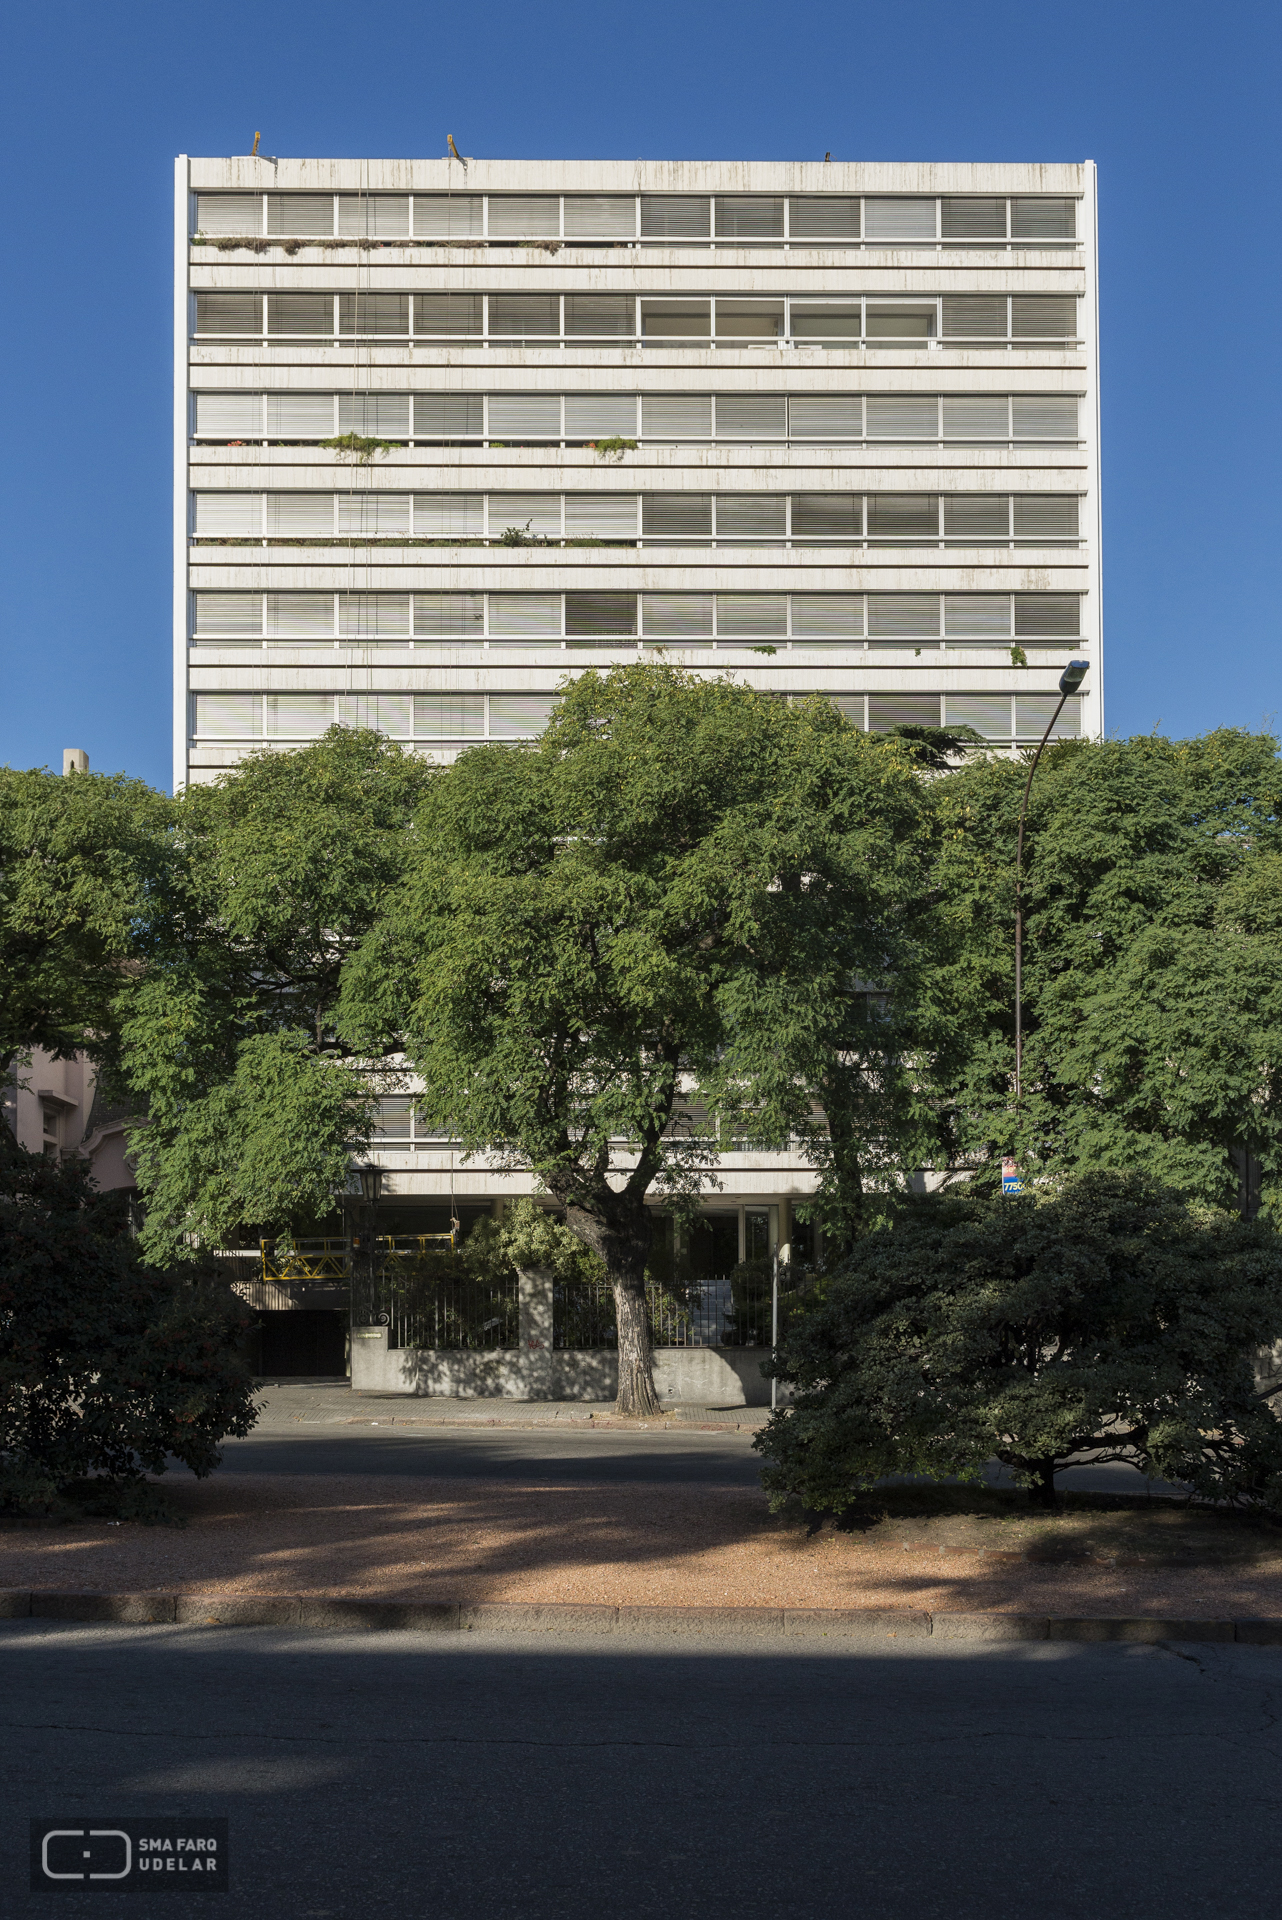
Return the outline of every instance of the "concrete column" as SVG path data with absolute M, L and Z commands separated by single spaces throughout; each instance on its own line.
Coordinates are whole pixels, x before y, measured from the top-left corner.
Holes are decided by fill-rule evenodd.
M 546 1400 L 552 1397 L 553 1369 L 553 1276 L 551 1270 L 543 1268 L 518 1268 L 518 1322 L 522 1375 L 526 1382 L 526 1397 L 532 1400 Z

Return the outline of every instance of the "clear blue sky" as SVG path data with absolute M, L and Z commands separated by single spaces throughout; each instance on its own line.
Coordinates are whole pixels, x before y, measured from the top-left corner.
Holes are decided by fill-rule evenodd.
M 0 313 L 5 428 L 0 762 L 59 765 L 63 745 L 86 746 L 94 766 L 169 784 L 172 156 L 247 151 L 255 128 L 278 155 L 442 155 L 450 131 L 464 153 L 499 157 L 647 157 L 992 161 L 1096 159 L 1101 172 L 1106 674 L 1108 730 L 1192 734 L 1223 723 L 1256 728 L 1280 709 L 1279 165 L 1282 13 L 1275 0 L 1047 5 L 919 0 L 874 6 L 651 1 L 647 6 L 357 3 L 223 0 L 213 7 L 50 0 L 9 14 L 3 139 L 10 263 Z

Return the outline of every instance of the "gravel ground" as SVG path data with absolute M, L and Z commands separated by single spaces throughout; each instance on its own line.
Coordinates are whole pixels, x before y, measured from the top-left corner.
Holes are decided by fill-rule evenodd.
M 360 1475 L 238 1475 L 199 1483 L 174 1477 L 165 1492 L 190 1523 L 185 1529 L 87 1522 L 43 1527 L 0 1527 L 0 1586 L 83 1590 L 342 1594 L 461 1601 L 556 1601 L 618 1605 L 853 1606 L 1087 1614 L 1134 1613 L 1240 1617 L 1282 1615 L 1282 1556 L 1263 1542 L 1240 1560 L 1202 1565 L 1039 1565 L 969 1545 L 952 1524 L 847 1535 L 826 1527 L 812 1537 L 798 1521 L 771 1517 L 760 1491 L 724 1486 L 558 1485 L 553 1477 L 467 1482 L 423 1477 L 407 1485 Z

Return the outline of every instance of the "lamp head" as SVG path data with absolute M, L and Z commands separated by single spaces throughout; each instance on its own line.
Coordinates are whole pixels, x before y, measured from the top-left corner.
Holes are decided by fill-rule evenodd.
M 1079 690 L 1089 669 L 1089 662 L 1081 659 L 1072 659 L 1067 665 L 1059 680 L 1059 691 L 1064 694 L 1070 694 Z
M 363 1199 L 370 1206 L 376 1205 L 380 1197 L 384 1170 L 378 1165 L 365 1165 L 357 1168 Z

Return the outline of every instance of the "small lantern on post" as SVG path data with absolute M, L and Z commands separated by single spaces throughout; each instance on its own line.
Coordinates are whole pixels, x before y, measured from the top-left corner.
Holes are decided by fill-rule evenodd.
M 380 1199 L 384 1174 L 382 1167 L 375 1164 L 367 1164 L 356 1167 L 361 1192 L 360 1229 L 354 1241 L 354 1252 L 360 1255 L 359 1261 L 353 1260 L 353 1282 L 359 1281 L 364 1298 L 358 1302 L 354 1290 L 353 1305 L 353 1321 L 369 1322 L 377 1315 L 376 1210 Z

